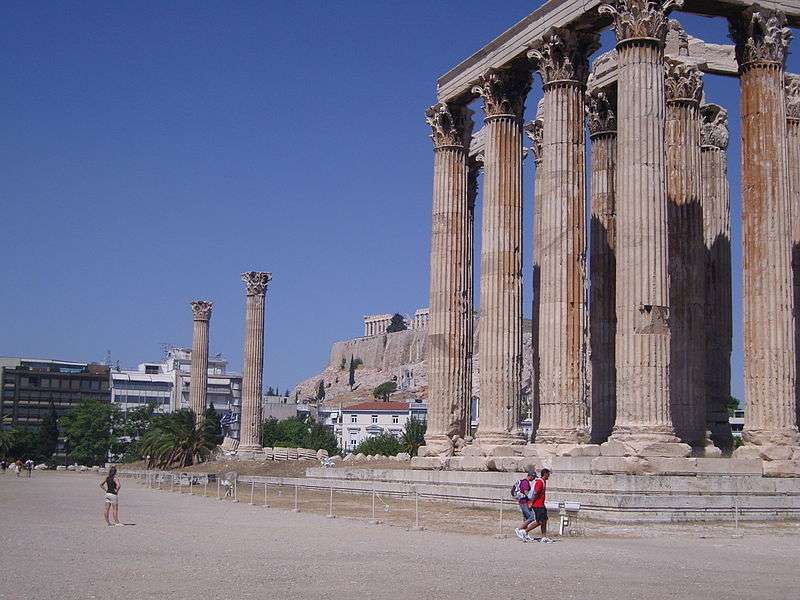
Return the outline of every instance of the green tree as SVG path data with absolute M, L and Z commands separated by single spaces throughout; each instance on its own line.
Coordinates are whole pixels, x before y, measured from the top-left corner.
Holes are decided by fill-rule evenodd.
M 396 382 L 392 381 L 387 381 L 377 386 L 373 391 L 373 397 L 380 400 L 388 401 L 389 397 L 392 393 L 396 391 L 397 387 Z
M 275 393 L 272 387 L 271 386 L 267 388 L 267 390 L 266 395 L 271 396 L 275 395 Z
M 38 447 L 42 460 L 50 460 L 57 449 L 59 436 L 58 419 L 54 405 L 51 401 L 49 411 L 46 417 L 41 422 L 38 433 Z
M 337 441 L 333 431 L 311 418 L 304 419 L 299 417 L 292 417 L 280 421 L 274 418 L 269 418 L 262 423 L 261 445 L 265 447 L 278 447 L 305 448 L 314 450 L 325 449 L 330 454 L 338 453 Z
M 326 395 L 325 390 L 324 380 L 320 380 L 319 382 L 316 397 L 316 401 L 320 402 L 324 400 Z
M 426 432 L 426 422 L 415 417 L 410 417 L 406 422 L 400 442 L 403 451 L 408 453 L 412 456 L 416 456 L 420 446 L 424 445 L 424 436 Z
M 387 333 L 399 332 L 408 329 L 403 316 L 398 313 L 395 313 L 392 317 L 389 325 L 386 330 Z
M 10 461 L 21 459 L 25 460 L 30 458 L 36 461 L 44 458 L 41 452 L 40 442 L 38 432 L 33 431 L 21 428 L 14 428 L 0 432 L 0 457 Z
M 204 412 L 202 426 L 206 428 L 215 441 L 215 445 L 220 445 L 223 440 L 223 434 L 220 417 L 213 406 L 209 406 Z
M 354 453 L 359 453 L 367 455 L 375 455 L 379 454 L 387 456 L 394 456 L 401 452 L 401 443 L 396 437 L 388 433 L 381 433 L 381 434 L 367 439 L 363 441 L 355 448 Z
M 730 417 L 734 417 L 734 411 L 739 409 L 740 405 L 740 401 L 735 397 L 731 396 L 728 401 L 727 406 L 728 412 Z
M 116 458 L 122 462 L 134 462 L 143 458 L 141 450 L 141 439 L 150 427 L 158 404 L 154 400 L 145 405 L 122 413 L 118 413 L 114 427 L 114 431 L 116 439 L 111 451 Z
M 112 428 L 118 417 L 118 411 L 117 406 L 91 398 L 85 398 L 58 420 L 64 432 L 68 456 L 76 462 L 87 465 L 100 465 L 105 463 L 116 438 Z
M 152 424 L 141 440 L 141 451 L 146 456 L 150 456 L 148 467 L 169 468 L 183 468 L 206 460 L 217 446 L 216 437 L 212 431 L 212 427 L 206 424 L 204 418 L 197 428 L 195 414 L 190 410 L 183 410 L 154 416 Z
M 350 389 L 352 390 L 355 383 L 355 374 L 356 368 L 353 355 L 351 354 L 349 366 L 349 376 L 348 381 Z
M 339 452 L 337 439 L 332 429 L 324 425 L 313 420 L 310 421 L 306 437 L 301 447 L 313 450 L 318 450 L 323 449 L 327 451 L 330 456 Z

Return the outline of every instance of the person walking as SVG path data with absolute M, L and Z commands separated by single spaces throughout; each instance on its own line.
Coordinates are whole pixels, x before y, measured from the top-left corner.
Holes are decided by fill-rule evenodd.
M 546 536 L 548 516 L 546 505 L 546 485 L 550 475 L 550 470 L 544 467 L 540 473 L 540 477 L 533 482 L 532 496 L 530 504 L 535 520 L 526 528 L 526 535 L 531 539 L 529 533 L 537 527 L 541 527 L 542 537 L 538 540 L 542 543 L 552 543 L 552 540 Z
M 23 468 L 23 463 L 21 459 L 17 459 L 14 465 L 16 470 L 16 476 L 19 477 Z
M 121 485 L 116 476 L 117 468 L 113 466 L 109 470 L 108 476 L 100 483 L 100 488 L 105 490 L 105 508 L 104 517 L 108 526 L 122 526 L 123 524 L 119 522 L 118 513 L 118 496 Z M 109 513 L 111 514 L 111 518 L 114 522 L 109 519 Z
M 28 478 L 30 478 L 32 474 L 32 472 L 34 465 L 34 461 L 31 460 L 33 459 L 27 459 L 25 463 L 25 467 L 28 473 Z
M 515 534 L 521 541 L 525 542 L 529 541 L 529 536 L 527 536 L 527 529 L 530 524 L 536 520 L 530 507 L 530 503 L 533 496 L 533 487 L 532 483 L 536 478 L 536 473 L 534 469 L 528 469 L 526 477 L 518 481 L 514 487 L 514 496 L 517 500 L 523 516 L 523 522 L 521 526 L 515 529 Z
M 8 464 L 5 460 L 1 460 L 0 463 L 0 472 L 1 470 L 3 475 L 5 474 L 7 470 Z

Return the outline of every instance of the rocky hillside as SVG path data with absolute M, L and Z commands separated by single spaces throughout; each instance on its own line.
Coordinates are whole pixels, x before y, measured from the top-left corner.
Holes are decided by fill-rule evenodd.
M 423 328 L 335 342 L 332 347 L 328 364 L 323 371 L 299 383 L 295 389 L 301 402 L 315 399 L 320 380 L 324 381 L 326 393 L 325 404 L 340 403 L 345 405 L 371 398 L 373 389 L 386 381 L 396 381 L 398 390 L 392 396 L 392 400 L 402 400 L 418 398 L 426 401 L 428 388 L 426 367 L 427 333 Z M 523 330 L 523 388 L 525 392 L 530 387 L 531 367 L 531 321 L 525 320 Z M 476 321 L 475 358 L 473 364 L 473 395 L 479 396 L 478 356 L 479 348 Z M 350 356 L 363 362 L 355 371 L 355 384 L 352 390 L 348 384 Z

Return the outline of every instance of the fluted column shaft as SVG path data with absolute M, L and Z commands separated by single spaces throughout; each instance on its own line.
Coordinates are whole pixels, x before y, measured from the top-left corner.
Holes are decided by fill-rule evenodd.
M 467 329 L 466 342 L 467 355 L 465 361 L 465 400 L 464 429 L 465 437 L 471 437 L 473 382 L 474 371 L 473 367 L 474 355 L 475 314 L 474 291 L 474 242 L 475 220 L 475 205 L 477 200 L 478 186 L 478 180 L 482 166 L 482 155 L 479 160 L 473 160 L 469 162 L 468 185 L 466 240 L 466 252 L 467 256 L 466 273 L 466 297 L 468 303 L 466 321 Z
M 676 435 L 684 442 L 693 446 L 705 445 L 706 417 L 705 386 L 705 251 L 700 182 L 700 127 L 699 106 L 703 88 L 702 79 L 698 70 L 673 60 L 667 60 L 667 91 L 665 140 L 667 149 L 667 197 L 668 201 L 670 309 L 669 316 L 671 339 L 669 364 L 671 413 Z
M 480 423 L 476 437 L 481 444 L 487 446 L 520 443 L 524 441 L 519 427 L 522 380 L 522 117 L 525 101 L 530 85 L 530 71 L 495 71 L 483 77 L 480 88 L 473 88 L 484 97 L 485 137 L 484 187 L 481 248 L 479 337 L 480 341 L 479 365 L 481 386 Z
M 209 324 L 211 316 L 212 303 L 205 301 L 192 301 L 193 321 L 192 352 L 191 359 L 191 377 L 189 399 L 189 407 L 194 412 L 198 426 L 206 408 L 208 371 Z
M 534 439 L 540 423 L 540 401 L 539 397 L 540 381 L 540 312 L 541 308 L 540 279 L 541 265 L 540 250 L 542 243 L 542 208 L 546 194 L 543 161 L 544 103 L 541 99 L 537 112 L 536 119 L 526 124 L 525 131 L 532 143 L 530 150 L 533 156 L 535 168 L 533 200 L 534 204 L 533 221 L 532 266 L 532 354 L 531 377 L 531 407 L 532 435 Z
M 247 272 L 242 274 L 242 278 L 246 285 L 245 334 L 241 410 L 241 423 L 239 452 L 257 450 L 261 448 L 262 403 L 262 392 L 264 341 L 265 293 L 272 274 L 264 272 Z
M 591 137 L 591 257 L 590 320 L 591 410 L 591 436 L 594 443 L 606 441 L 612 430 L 615 419 L 616 374 L 615 359 L 616 311 L 615 305 L 616 241 L 616 185 L 615 178 L 617 158 L 616 103 L 603 92 L 593 92 L 588 95 L 588 121 Z
M 800 429 L 800 377 L 796 374 L 800 373 L 800 356 L 797 351 L 800 346 L 800 320 L 798 312 L 800 308 L 800 75 L 786 75 L 787 141 L 787 152 L 789 192 L 789 203 L 791 215 L 793 298 L 793 302 L 795 317 L 795 399 L 797 416 L 796 424 Z
M 732 24 L 740 68 L 742 151 L 742 226 L 744 249 L 743 297 L 746 416 L 743 439 L 753 444 L 782 443 L 797 444 L 795 386 L 795 339 L 791 258 L 791 224 L 788 183 L 786 110 L 784 92 L 784 60 L 790 34 L 777 23 L 786 21 L 782 15 L 753 7 L 745 12 L 740 21 Z
M 727 112 L 717 105 L 704 105 L 701 109 L 703 121 L 701 156 L 703 225 L 706 254 L 706 298 L 705 305 L 706 337 L 704 347 L 707 362 L 705 379 L 707 415 L 707 425 L 715 445 L 727 453 L 733 448 L 733 441 L 728 411 L 730 391 L 732 332 L 731 244 L 729 187 L 727 177 L 727 154 L 725 149 L 728 143 Z
M 535 442 L 544 443 L 586 442 L 589 438 L 587 409 L 581 367 L 583 344 L 582 327 L 585 309 L 584 296 L 585 221 L 584 216 L 585 190 L 584 106 L 583 85 L 576 81 L 556 81 L 545 85 L 544 111 L 547 116 L 547 126 L 544 131 L 543 165 L 546 193 L 542 199 L 540 237 L 537 241 L 539 264 L 539 347 L 540 363 L 539 386 L 540 420 Z
M 428 377 L 429 387 L 426 444 L 431 453 L 451 453 L 453 437 L 464 437 L 466 433 L 466 417 L 470 391 L 467 362 L 471 355 L 470 322 L 471 296 L 470 223 L 467 153 L 467 143 L 471 126 L 466 108 L 437 105 L 428 110 L 428 123 L 432 126 L 434 145 L 434 172 L 430 291 L 430 318 L 428 326 Z
M 617 319 L 616 358 L 617 385 L 616 416 L 613 438 L 623 440 L 643 438 L 675 441 L 670 411 L 669 368 L 670 353 L 667 216 L 664 131 L 665 111 L 663 46 L 654 40 L 631 38 L 618 43 L 618 90 L 617 235 L 616 307 Z

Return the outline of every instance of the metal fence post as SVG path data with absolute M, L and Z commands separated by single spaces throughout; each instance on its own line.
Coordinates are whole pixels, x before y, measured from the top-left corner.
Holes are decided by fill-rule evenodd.
M 330 488 L 329 507 L 329 513 L 326 518 L 335 518 L 335 514 L 333 512 L 333 487 Z
M 267 487 L 268 485 L 266 481 L 264 484 L 264 505 L 263 503 L 264 508 L 268 508 L 270 507 L 267 501 Z
M 239 503 L 238 492 L 238 475 L 237 477 L 234 481 L 233 486 L 233 497 L 232 501 L 235 503 Z
M 499 530 L 495 537 L 497 539 L 505 539 L 505 535 L 503 529 L 503 498 L 501 495 L 500 500 L 500 511 L 499 526 Z
M 298 513 L 300 512 L 298 504 L 298 486 L 299 485 L 295 484 L 294 489 L 294 505 L 293 512 Z
M 251 489 L 250 500 L 249 505 L 252 506 L 254 505 L 254 480 L 251 479 Z

